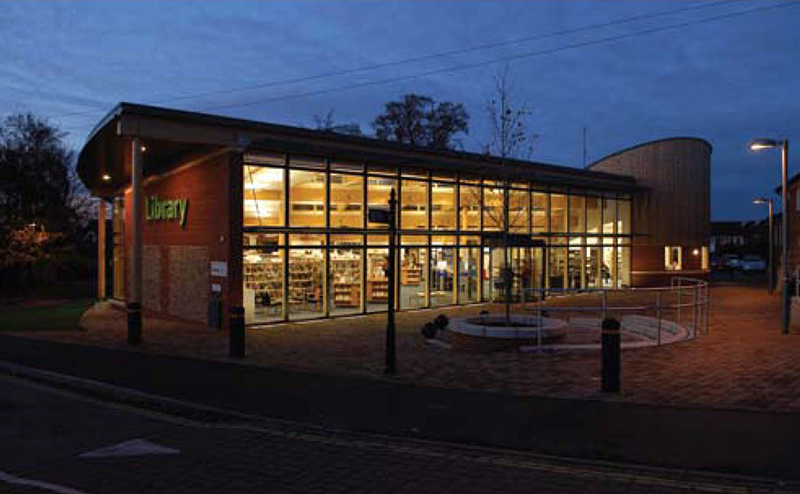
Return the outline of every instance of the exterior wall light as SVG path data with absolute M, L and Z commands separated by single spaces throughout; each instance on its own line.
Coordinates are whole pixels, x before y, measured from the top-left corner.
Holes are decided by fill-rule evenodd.
M 110 182 L 112 178 L 109 174 L 103 174 L 102 177 L 101 177 L 104 182 Z
M 695 248 L 692 252 L 692 253 L 694 256 L 698 256 L 700 252 L 699 249 Z

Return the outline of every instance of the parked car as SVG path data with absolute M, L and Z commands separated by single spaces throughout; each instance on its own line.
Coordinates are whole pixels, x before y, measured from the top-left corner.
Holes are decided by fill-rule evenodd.
M 724 266 L 728 269 L 739 269 L 741 266 L 741 257 L 737 254 L 727 254 L 723 256 Z
M 764 259 L 757 255 L 745 255 L 740 262 L 740 269 L 745 272 L 764 271 L 768 268 Z

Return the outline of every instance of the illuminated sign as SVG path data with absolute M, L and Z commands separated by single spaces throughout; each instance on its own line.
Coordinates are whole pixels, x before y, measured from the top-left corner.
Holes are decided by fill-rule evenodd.
M 181 227 L 185 227 L 188 208 L 188 199 L 177 199 L 171 200 L 161 199 L 154 195 L 146 199 L 145 209 L 147 221 L 180 221 Z

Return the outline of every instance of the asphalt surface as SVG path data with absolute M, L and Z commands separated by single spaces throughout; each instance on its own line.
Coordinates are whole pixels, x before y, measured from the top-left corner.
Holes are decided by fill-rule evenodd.
M 458 390 L 422 388 L 386 382 L 252 367 L 231 363 L 149 355 L 139 352 L 47 342 L 0 335 L 0 359 L 196 403 L 267 417 L 292 420 L 326 428 L 384 433 L 399 437 L 423 438 L 472 445 L 492 446 L 558 456 L 685 469 L 800 480 L 800 414 L 787 414 L 646 406 L 613 402 L 566 400 Z
M 106 403 L 9 376 L 0 376 L 0 492 L 17 494 L 174 493 L 270 492 L 293 493 L 337 492 L 458 493 L 480 492 L 615 493 L 625 492 L 704 493 L 793 492 L 800 484 L 755 481 L 730 477 L 566 461 L 511 452 L 339 431 L 331 431 L 269 421 L 246 425 L 228 424 L 209 425 Z M 128 441 L 142 442 L 169 450 L 158 455 L 144 450 L 117 457 L 101 453 L 103 449 Z

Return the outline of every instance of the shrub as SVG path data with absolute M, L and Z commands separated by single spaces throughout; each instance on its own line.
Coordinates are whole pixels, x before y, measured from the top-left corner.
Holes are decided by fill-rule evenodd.
M 421 332 L 423 336 L 427 339 L 432 339 L 436 336 L 437 328 L 433 323 L 429 322 L 423 325 Z
M 438 330 L 442 330 L 446 329 L 449 323 L 449 319 L 444 315 L 439 315 L 433 320 L 433 324 Z

